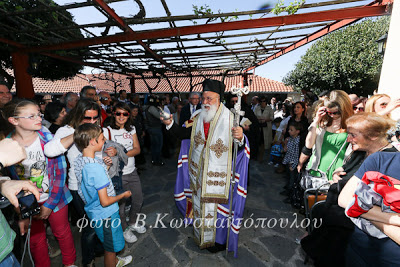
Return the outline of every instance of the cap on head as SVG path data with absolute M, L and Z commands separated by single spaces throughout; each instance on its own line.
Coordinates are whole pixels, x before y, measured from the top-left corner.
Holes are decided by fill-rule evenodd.
M 209 91 L 214 92 L 220 95 L 220 101 L 222 101 L 225 90 L 225 85 L 221 81 L 210 79 L 205 79 L 202 84 L 203 86 L 203 92 Z

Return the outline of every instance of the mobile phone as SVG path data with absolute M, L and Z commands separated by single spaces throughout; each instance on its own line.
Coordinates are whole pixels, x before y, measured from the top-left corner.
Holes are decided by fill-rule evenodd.
M 19 199 L 19 203 L 21 215 L 21 218 L 24 219 L 28 218 L 34 215 L 36 215 L 40 213 L 40 208 L 34 194 L 29 194 L 20 198 Z

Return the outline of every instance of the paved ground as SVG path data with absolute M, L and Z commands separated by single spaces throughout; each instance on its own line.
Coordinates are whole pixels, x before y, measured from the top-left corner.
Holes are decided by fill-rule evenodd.
M 275 174 L 272 166 L 254 161 L 250 161 L 250 171 L 247 202 L 244 214 L 244 218 L 267 218 L 265 228 L 255 227 L 246 228 L 242 226 L 240 232 L 238 257 L 234 258 L 232 252 L 225 258 L 225 251 L 213 255 L 206 250 L 200 250 L 193 241 L 192 227 L 170 228 L 168 223 L 174 218 L 182 218 L 175 205 L 173 194 L 176 172 L 176 159 L 167 159 L 164 167 L 155 167 L 150 164 L 144 165 L 145 169 L 140 174 L 144 196 L 144 203 L 142 211 L 147 216 L 146 220 L 147 230 L 146 234 L 137 234 L 138 241 L 132 245 L 126 246 L 124 253 L 133 255 L 134 261 L 130 266 L 264 266 L 303 266 L 304 256 L 301 251 L 301 247 L 296 243 L 296 239 L 302 237 L 305 233 L 304 228 L 296 227 L 304 217 L 295 213 L 291 206 L 282 202 L 284 197 L 279 194 L 285 182 L 283 176 L 279 174 Z M 80 262 L 80 246 L 78 229 L 74 227 L 73 229 L 77 251 L 78 262 Z M 162 229 L 160 224 L 156 230 L 154 227 L 158 214 L 167 215 L 162 220 L 168 228 Z M 52 260 L 53 266 L 61 266 L 61 255 Z M 95 262 L 96 266 L 103 266 L 103 257 L 98 257 Z M 287 217 L 288 223 L 286 227 L 280 228 L 280 222 L 285 223 Z

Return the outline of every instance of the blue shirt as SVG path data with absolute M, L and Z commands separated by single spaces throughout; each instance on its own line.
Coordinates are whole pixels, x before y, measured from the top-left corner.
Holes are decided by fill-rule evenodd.
M 82 170 L 82 181 L 81 186 L 82 192 L 86 201 L 86 204 L 84 208 L 88 216 L 92 220 L 97 220 L 109 218 L 113 214 L 119 211 L 119 207 L 117 203 L 114 203 L 104 208 L 100 203 L 98 191 L 106 187 L 108 196 L 115 196 L 113 185 L 110 180 L 107 173 L 103 166 L 98 163 L 93 162 L 85 164 Z
M 361 166 L 355 174 L 356 178 L 362 179 L 365 172 L 370 171 L 376 171 L 386 175 L 394 178 L 399 179 L 400 175 L 400 153 L 396 152 L 395 153 L 391 152 L 376 152 L 367 157 Z

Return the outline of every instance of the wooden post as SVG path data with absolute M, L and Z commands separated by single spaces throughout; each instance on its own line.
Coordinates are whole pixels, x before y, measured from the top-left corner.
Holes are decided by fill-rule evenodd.
M 135 92 L 135 79 L 136 78 L 132 77 L 131 76 L 130 81 L 131 94 L 134 94 Z
M 35 95 L 33 85 L 32 76 L 26 72 L 29 66 L 29 58 L 28 54 L 18 52 L 14 52 L 12 55 L 12 61 L 14 70 L 14 74 L 16 85 L 16 89 L 17 97 L 22 98 L 33 99 Z

